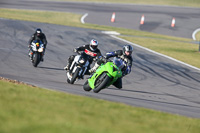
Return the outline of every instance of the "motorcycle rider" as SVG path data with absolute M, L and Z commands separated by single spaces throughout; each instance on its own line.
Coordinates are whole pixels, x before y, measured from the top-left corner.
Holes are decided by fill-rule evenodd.
M 101 55 L 102 57 L 102 55 L 99 49 L 98 48 L 98 41 L 94 39 L 93 38 L 90 42 L 90 44 L 84 45 L 73 49 L 74 52 L 77 52 L 82 51 L 86 53 L 86 54 L 90 56 L 89 59 L 89 65 L 87 70 L 85 74 L 87 75 L 91 74 L 87 71 L 90 69 L 90 65 L 92 64 L 93 60 L 100 57 Z M 76 55 L 71 55 L 68 59 L 68 64 L 67 64 L 65 68 L 64 66 L 64 70 L 69 70 L 72 63 Z
M 130 45 L 125 45 L 122 50 L 118 50 L 111 52 L 107 53 L 105 57 L 100 58 L 95 64 L 94 67 L 89 70 L 90 74 L 91 73 L 95 72 L 98 67 L 103 63 L 105 63 L 108 61 L 106 60 L 112 57 L 117 57 L 123 60 L 126 64 L 124 68 L 122 70 L 122 76 L 121 78 L 118 78 L 116 82 L 112 84 L 116 87 L 120 89 L 122 88 L 122 78 L 123 77 L 131 72 L 132 62 L 133 60 L 131 54 L 132 56 L 133 47 Z
M 29 45 L 27 46 L 31 49 L 29 50 L 32 51 L 31 47 L 31 43 L 36 40 L 43 43 L 44 44 L 44 48 L 43 55 L 44 56 L 47 43 L 47 40 L 45 35 L 40 28 L 37 28 L 35 32 L 31 37 L 29 41 Z M 44 60 L 42 56 L 41 62 L 42 61 Z M 32 56 L 31 57 L 32 59 Z

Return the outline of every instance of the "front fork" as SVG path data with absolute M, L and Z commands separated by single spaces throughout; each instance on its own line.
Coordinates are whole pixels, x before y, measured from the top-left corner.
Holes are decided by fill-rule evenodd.
M 83 67 L 82 69 L 80 66 L 77 65 L 77 66 L 76 66 L 76 63 L 73 62 L 70 67 L 69 71 L 70 75 L 76 71 L 76 68 L 80 68 L 79 74 L 78 75 L 79 77 L 83 77 L 84 74 L 85 74 L 86 71 L 87 71 L 87 67 Z M 75 68 L 75 67 L 77 67 Z

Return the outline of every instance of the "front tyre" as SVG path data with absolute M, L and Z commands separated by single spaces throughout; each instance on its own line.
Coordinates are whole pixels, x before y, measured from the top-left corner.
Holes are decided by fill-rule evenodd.
M 105 88 L 106 88 L 106 86 L 111 80 L 111 79 L 106 73 L 104 74 L 100 75 L 104 77 L 99 78 L 96 82 L 98 83 L 96 84 L 95 85 L 95 89 L 92 90 L 96 93 L 97 93 L 101 90 Z M 99 81 L 100 80 L 102 81 Z
M 80 69 L 81 68 L 77 68 L 75 72 L 72 74 L 72 78 L 70 82 L 70 84 L 74 84 L 75 81 L 78 76 Z
M 90 91 L 92 88 L 89 86 L 88 81 L 88 80 L 84 83 L 83 88 L 85 91 Z
M 37 67 L 38 63 L 39 65 L 40 59 L 40 54 L 37 52 L 33 54 L 33 62 L 32 62 L 34 67 Z
M 70 80 L 68 76 L 69 72 L 67 70 L 66 74 L 67 78 L 67 82 L 70 83 Z

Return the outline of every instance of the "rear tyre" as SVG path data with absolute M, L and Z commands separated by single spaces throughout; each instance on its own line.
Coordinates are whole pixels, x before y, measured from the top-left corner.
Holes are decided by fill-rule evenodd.
M 92 88 L 89 86 L 88 81 L 88 80 L 84 83 L 83 88 L 85 91 L 90 91 Z
M 111 78 L 105 73 L 100 76 L 104 76 L 102 77 L 101 77 L 96 81 L 95 85 L 95 89 L 92 90 L 96 93 L 97 93 L 103 89 L 107 87 L 106 86 L 111 80 Z

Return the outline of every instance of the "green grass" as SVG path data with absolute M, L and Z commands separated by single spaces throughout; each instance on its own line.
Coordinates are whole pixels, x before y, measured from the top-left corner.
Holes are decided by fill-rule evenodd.
M 62 25 L 67 25 L 76 26 L 80 24 L 80 19 L 81 15 L 70 13 L 61 12 L 41 11 L 20 10 L 14 9 L 4 9 L 0 8 L 0 17 L 5 18 L 20 20 L 31 21 L 44 23 L 48 23 Z
M 196 36 L 196 40 L 200 42 L 200 32 L 197 32 L 195 38 Z
M 162 35 L 146 32 L 128 29 L 118 28 L 106 26 L 102 26 L 93 24 L 82 24 L 80 21 L 81 15 L 77 14 L 60 12 L 40 11 L 25 10 L 9 9 L 0 9 L 0 17 L 20 20 L 33 21 L 38 22 L 47 23 L 77 27 L 87 28 L 99 30 L 107 30 L 116 31 L 126 36 L 120 36 L 132 42 L 143 46 L 149 48 L 153 50 L 167 55 L 177 59 L 184 62 L 200 68 L 200 61 L 198 60 L 200 57 L 199 47 L 197 44 L 189 43 L 193 41 L 194 40 L 184 38 L 180 38 Z
M 200 60 L 200 54 L 198 51 L 199 45 L 183 42 L 178 42 L 166 40 L 158 39 L 145 38 L 131 37 L 124 37 L 124 36 L 120 38 L 122 38 L 140 45 L 144 47 L 148 48 L 163 54 L 166 55 L 167 55 L 176 59 L 182 61 L 186 63 L 197 67 L 200 68 L 200 63 L 199 58 Z
M 199 133 L 200 129 L 200 119 L 188 118 L 183 116 L 175 115 L 170 114 L 152 110 L 141 108 L 137 108 L 122 104 L 101 100 L 79 96 L 58 92 L 48 90 L 35 87 L 31 87 L 26 85 L 21 84 L 17 84 L 11 83 L 0 79 L 0 133 L 67 133 L 115 133 L 147 133 L 145 132 L 152 133 Z
M 155 5 L 163 5 L 178 6 L 194 7 L 200 7 L 200 0 L 48 0 L 51 1 L 68 1 L 83 2 L 102 2 L 117 3 L 125 3 L 140 4 L 146 4 L 150 5 L 148 4 Z
M 142 108 L 135 108 L 127 105 L 100 100 L 63 93 L 22 85 L 15 84 L 4 81 L 0 81 L 0 133 L 56 133 L 67 133 L 65 132 L 74 133 L 128 133 L 146 133 L 144 132 L 153 133 L 199 133 L 200 129 L 200 119 L 189 118 L 187 117 L 160 112 Z M 87 24 L 81 24 L 80 21 L 81 15 L 69 13 L 40 11 L 5 9 L 0 9 L 0 17 L 14 19 L 47 23 L 72 26 L 76 27 L 89 28 L 100 30 L 113 30 L 129 36 L 120 36 L 123 38 L 167 55 L 179 57 L 183 61 L 198 67 L 200 67 L 199 60 L 199 54 L 197 51 L 196 45 L 189 43 L 181 43 L 180 41 L 190 42 L 190 39 L 179 38 L 139 31 L 112 27 Z

